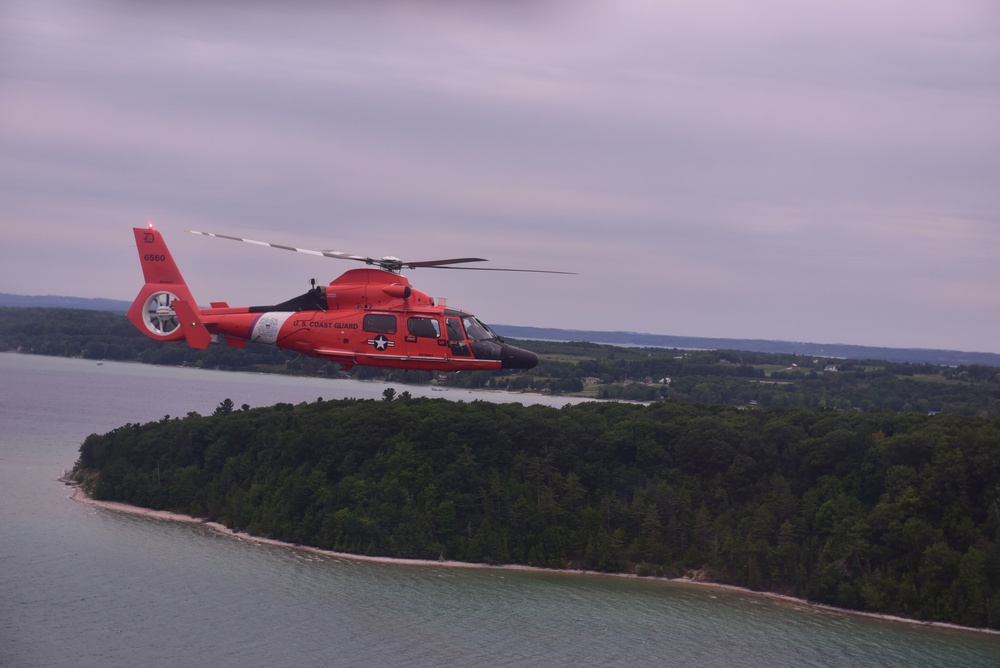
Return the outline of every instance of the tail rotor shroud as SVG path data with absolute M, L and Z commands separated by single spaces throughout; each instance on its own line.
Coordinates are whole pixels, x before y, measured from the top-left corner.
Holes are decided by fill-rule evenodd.
M 156 336 L 168 336 L 172 334 L 179 328 L 180 324 L 172 303 L 178 298 L 175 294 L 165 291 L 160 291 L 150 295 L 143 310 L 143 321 L 149 331 Z

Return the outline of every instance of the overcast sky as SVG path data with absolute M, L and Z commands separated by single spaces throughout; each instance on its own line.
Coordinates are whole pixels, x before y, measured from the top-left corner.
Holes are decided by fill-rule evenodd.
M 416 260 L 477 255 L 497 266 L 577 271 L 579 276 L 416 270 L 407 273 L 413 285 L 496 324 L 1000 352 L 1000 2 L 959 0 L 689 2 L 587 1 L 515 2 L 77 2 L 4 0 L 0 13 L 0 292 L 132 299 L 141 287 L 141 273 L 130 228 L 152 221 L 161 230 L 199 303 L 272 304 L 305 291 L 312 276 L 326 283 L 354 264 L 185 234 L 189 228 L 313 248 Z

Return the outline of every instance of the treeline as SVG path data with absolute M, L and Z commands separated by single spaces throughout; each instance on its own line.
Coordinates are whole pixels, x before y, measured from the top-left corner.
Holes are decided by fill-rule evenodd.
M 586 380 L 595 398 L 652 401 L 664 399 L 749 407 L 817 408 L 842 410 L 940 412 L 1000 419 L 1000 369 L 987 366 L 942 367 L 930 364 L 895 363 L 876 360 L 834 360 L 785 354 L 725 350 L 694 351 L 630 348 L 575 342 L 531 342 L 527 346 L 542 357 L 539 366 L 532 370 L 508 377 L 484 372 L 452 375 L 444 383 L 473 388 L 546 391 L 556 394 L 583 392 Z
M 744 411 L 718 406 L 661 402 L 647 406 L 602 401 L 561 408 L 421 399 L 387 392 L 384 401 L 345 400 L 238 410 L 226 399 L 210 417 L 165 418 L 155 423 L 126 425 L 106 434 L 87 437 L 75 471 L 95 497 L 205 517 L 257 535 L 360 554 L 529 565 L 672 576 L 696 574 L 713 581 L 788 594 L 835 606 L 1000 629 L 1000 422 L 959 416 L 774 409 Z
M 691 350 L 741 350 L 772 354 L 790 353 L 805 357 L 848 359 L 872 359 L 941 366 L 979 365 L 1000 366 L 1000 354 L 936 349 L 896 348 L 841 344 L 798 342 L 775 340 L 696 337 L 616 331 L 573 330 L 509 325 L 498 325 L 493 328 L 502 334 L 521 339 L 557 341 L 584 341 L 599 342 L 619 346 Z

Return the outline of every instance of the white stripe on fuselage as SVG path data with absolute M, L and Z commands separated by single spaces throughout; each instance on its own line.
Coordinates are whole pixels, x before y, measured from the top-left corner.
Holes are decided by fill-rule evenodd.
M 256 343 L 275 344 L 281 328 L 287 319 L 293 315 L 293 312 L 265 312 L 258 317 L 254 324 L 253 330 L 250 334 L 249 340 Z

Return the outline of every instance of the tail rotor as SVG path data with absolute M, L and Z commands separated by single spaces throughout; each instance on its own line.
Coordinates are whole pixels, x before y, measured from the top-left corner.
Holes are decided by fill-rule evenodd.
M 147 299 L 143 314 L 143 321 L 147 329 L 154 335 L 163 336 L 172 334 L 179 328 L 180 324 L 172 304 L 178 297 L 171 292 L 161 291 L 153 294 Z

